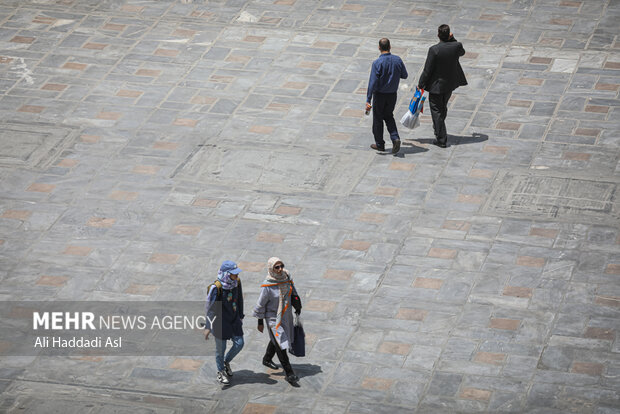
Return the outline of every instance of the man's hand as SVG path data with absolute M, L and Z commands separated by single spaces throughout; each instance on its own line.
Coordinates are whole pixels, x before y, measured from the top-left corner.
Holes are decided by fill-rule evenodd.
M 264 330 L 264 325 L 258 325 L 257 327 L 258 331 L 262 333 Z
M 366 112 L 369 112 L 370 111 L 372 107 L 370 103 L 367 102 L 366 105 L 366 109 L 365 107 Z
M 209 329 L 205 329 L 204 332 L 205 340 L 209 340 L 208 339 L 211 331 Z

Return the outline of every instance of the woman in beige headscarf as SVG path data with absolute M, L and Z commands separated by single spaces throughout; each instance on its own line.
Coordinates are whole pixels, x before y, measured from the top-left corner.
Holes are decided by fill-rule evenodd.
M 277 365 L 273 363 L 272 358 L 276 353 L 286 374 L 286 380 L 293 385 L 300 379 L 294 373 L 290 364 L 286 350 L 291 348 L 293 339 L 293 318 L 292 307 L 298 315 L 301 311 L 301 303 L 289 273 L 284 267 L 283 261 L 276 257 L 271 257 L 268 262 L 268 274 L 262 285 L 257 303 L 253 315 L 258 318 L 258 330 L 263 333 L 264 327 L 263 319 L 267 319 L 268 332 L 270 340 L 263 358 L 263 365 L 277 370 Z

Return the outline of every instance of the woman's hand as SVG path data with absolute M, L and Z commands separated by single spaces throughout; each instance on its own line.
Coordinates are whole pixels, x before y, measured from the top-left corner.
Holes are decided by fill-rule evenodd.
M 204 332 L 205 340 L 208 340 L 210 332 L 212 332 L 208 329 L 205 329 Z
M 262 325 L 258 325 L 257 328 L 259 332 L 263 333 L 264 329 L 264 325 L 260 324 Z

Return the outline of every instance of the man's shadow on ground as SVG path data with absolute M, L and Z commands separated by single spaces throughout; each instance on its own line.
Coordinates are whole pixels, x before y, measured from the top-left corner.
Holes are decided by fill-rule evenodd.
M 479 133 L 472 133 L 472 136 L 466 136 L 448 135 L 448 147 L 453 146 L 478 143 L 486 141 L 489 139 L 488 135 Z M 435 141 L 435 139 L 418 139 L 416 141 L 422 144 L 433 144 Z
M 429 151 L 428 149 L 420 146 L 418 146 L 411 142 L 406 142 L 401 139 L 401 146 L 399 151 L 396 155 L 391 153 L 390 149 L 386 149 L 386 152 L 381 152 L 377 154 L 384 156 L 389 155 L 396 157 L 403 158 L 407 154 L 414 154 L 421 153 Z
M 408 154 L 415 154 L 419 153 L 428 152 L 429 150 L 430 149 L 420 146 L 418 146 L 411 142 L 407 142 L 401 141 L 401 147 L 398 153 L 393 155 L 396 157 L 403 158 Z
M 241 370 L 239 371 L 235 371 L 231 381 L 230 385 L 224 387 L 224 389 L 229 389 L 237 385 L 250 384 L 260 384 L 273 385 L 277 383 L 278 381 L 272 378 L 268 373 L 256 372 L 248 370 Z M 309 364 L 291 364 L 293 367 L 296 374 L 300 379 L 306 377 L 315 375 L 322 372 L 321 367 L 317 365 Z M 284 377 L 284 370 L 281 370 L 271 375 Z
M 392 154 L 389 150 L 386 152 L 380 153 L 380 155 L 391 155 L 399 158 L 403 158 L 408 154 L 415 154 L 430 151 L 426 147 L 415 145 L 416 143 L 425 145 L 434 143 L 436 139 L 421 138 L 423 139 L 410 140 L 406 141 L 401 139 L 401 146 L 400 151 L 396 154 Z M 448 147 L 453 146 L 478 143 L 483 142 L 488 140 L 488 135 L 479 133 L 474 133 L 470 136 L 464 136 L 448 135 Z

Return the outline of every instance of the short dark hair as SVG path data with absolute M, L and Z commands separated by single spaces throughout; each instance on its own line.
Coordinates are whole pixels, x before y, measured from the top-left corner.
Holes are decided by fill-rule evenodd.
M 450 36 L 450 29 L 449 25 L 445 24 L 443 24 L 438 27 L 438 36 L 440 40 L 445 41 L 449 40 Z
M 382 51 L 390 51 L 391 49 L 391 47 L 390 42 L 388 38 L 383 38 L 379 40 L 379 49 Z

